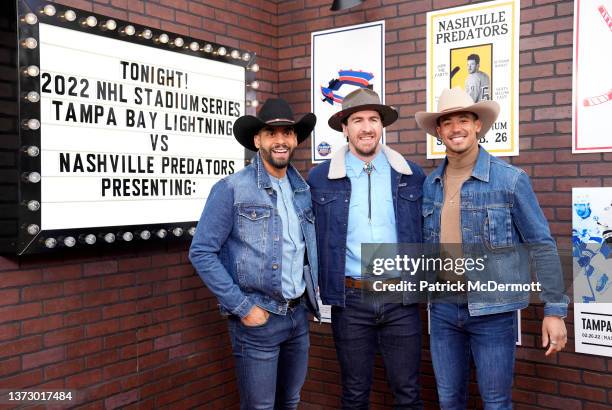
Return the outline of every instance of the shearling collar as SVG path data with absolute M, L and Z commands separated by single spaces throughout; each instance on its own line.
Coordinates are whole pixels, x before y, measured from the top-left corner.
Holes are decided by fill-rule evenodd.
M 336 153 L 332 156 L 330 163 L 328 175 L 328 179 L 338 179 L 346 177 L 345 157 L 347 152 L 349 151 L 348 144 L 343 145 L 345 146 L 339 148 Z M 390 165 L 397 173 L 408 175 L 412 175 L 412 170 L 401 154 L 385 145 L 380 146 Z

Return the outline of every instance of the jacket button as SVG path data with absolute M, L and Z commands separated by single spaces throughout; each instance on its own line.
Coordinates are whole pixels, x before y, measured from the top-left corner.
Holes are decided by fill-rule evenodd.
M 272 266 L 273 271 L 274 270 L 277 270 L 278 268 L 278 264 L 274 263 Z
M 408 196 L 412 199 L 414 196 L 415 195 L 411 194 Z
M 346 198 L 344 202 L 346 203 L 349 202 L 348 198 L 347 200 Z
M 325 197 L 321 197 L 321 201 L 324 201 L 325 199 Z
M 258 215 L 256 213 L 254 210 L 251 214 L 251 217 L 254 218 Z

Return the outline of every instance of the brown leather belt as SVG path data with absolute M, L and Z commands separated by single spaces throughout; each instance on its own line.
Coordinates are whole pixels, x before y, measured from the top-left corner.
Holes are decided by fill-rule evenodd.
M 371 291 L 375 291 L 374 286 L 374 281 L 368 280 L 357 280 L 351 277 L 345 277 L 345 286 L 351 288 L 364 290 Z M 391 278 L 393 279 L 380 280 L 384 283 L 393 284 L 397 284 L 401 282 L 401 278 Z
M 304 296 L 304 294 L 299 297 L 292 299 L 288 300 L 288 308 L 294 308 L 300 304 L 301 303 Z

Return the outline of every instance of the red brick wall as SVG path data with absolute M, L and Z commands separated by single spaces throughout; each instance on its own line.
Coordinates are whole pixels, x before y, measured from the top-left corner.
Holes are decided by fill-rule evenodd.
M 161 247 L 140 251 L 117 251 L 29 258 L 0 257 L 0 388 L 78 389 L 86 408 L 185 407 L 206 404 L 213 408 L 235 408 L 238 400 L 228 339 L 224 322 L 217 313 L 216 302 L 192 271 L 184 248 Z M 387 132 L 389 144 L 429 170 L 437 163 L 425 159 L 424 134 L 416 129 L 413 113 L 425 106 L 425 11 L 470 3 L 457 0 L 423 0 L 415 1 L 371 0 L 350 11 L 332 14 L 328 9 L 332 0 L 200 0 L 132 0 L 64 1 L 60 3 L 207 40 L 256 51 L 262 69 L 257 76 L 262 84 L 259 100 L 277 94 L 291 101 L 299 115 L 310 109 L 310 31 L 381 19 L 386 19 L 387 59 L 387 102 L 400 107 L 401 119 Z M 571 155 L 570 114 L 571 81 L 572 1 L 526 0 L 522 2 L 521 75 L 521 155 L 511 161 L 528 171 L 559 243 L 567 248 L 571 230 L 570 187 L 611 185 L 612 175 L 607 164 L 612 154 Z M 538 347 L 541 307 L 523 310 L 523 347 L 518 350 L 514 400 L 517 408 L 603 409 L 612 407 L 612 359 L 572 353 L 573 343 L 561 355 L 546 360 Z M 303 408 L 337 408 L 340 389 L 339 372 L 329 325 L 313 325 L 309 376 L 303 392 Z M 422 367 L 423 397 L 435 408 L 435 388 L 427 341 L 425 336 Z M 392 401 L 384 380 L 384 369 L 378 359 L 372 400 L 376 408 L 390 408 Z M 297 165 L 305 172 L 309 167 L 309 146 L 297 152 Z M 477 389 L 472 385 L 472 402 L 477 404 Z M 570 338 L 574 335 L 569 314 L 568 327 Z
M 524 169 L 532 178 L 533 185 L 559 245 L 566 253 L 570 246 L 571 226 L 571 188 L 582 186 L 610 186 L 612 182 L 611 154 L 589 154 L 571 155 L 571 113 L 573 0 L 521 0 L 520 78 L 520 156 L 511 158 L 510 162 Z M 390 145 L 430 172 L 440 161 L 427 160 L 424 133 L 415 127 L 414 112 L 425 109 L 425 46 L 425 12 L 477 2 L 465 0 L 370 0 L 347 11 L 331 13 L 328 0 L 281 1 L 278 6 L 279 40 L 278 62 L 279 94 L 293 104 L 300 113 L 310 111 L 310 32 L 383 19 L 386 25 L 386 102 L 399 108 L 401 118 L 387 130 L 387 139 Z M 612 359 L 573 353 L 573 311 L 566 320 L 570 339 L 565 352 L 547 359 L 540 345 L 542 308 L 533 306 L 522 312 L 522 347 L 518 349 L 514 387 L 514 401 L 517 409 L 546 408 L 581 409 L 612 409 Z M 302 396 L 310 408 L 338 407 L 339 372 L 329 325 L 312 325 L 311 370 Z M 434 378 L 429 353 L 428 337 L 424 337 L 422 368 L 423 397 L 430 407 L 437 408 Z M 383 365 L 377 361 L 372 400 L 376 408 L 391 408 L 392 400 L 385 382 Z M 310 140 L 296 155 L 298 167 L 305 172 L 310 168 Z M 477 387 L 471 384 L 471 400 L 474 407 L 479 406 Z
M 238 401 L 231 350 L 225 320 L 219 315 L 216 300 L 194 272 L 187 258 L 187 246 L 176 247 L 160 246 L 134 251 L 68 252 L 62 255 L 20 258 L 0 256 L 0 389 L 69 389 L 77 391 L 77 401 L 85 408 L 191 408 L 197 406 L 220 409 L 236 408 Z M 257 76 L 261 83 L 262 96 L 269 95 L 276 81 L 276 3 L 268 0 L 248 1 L 208 0 L 204 1 L 66 0 L 60 3 L 200 39 L 256 52 L 261 69 Z M 16 114 L 15 106 L 4 101 L 0 102 L 0 116 Z M 4 84 L 0 90 L 0 100 L 9 100 L 17 94 Z M 0 84 L 4 81 L 8 69 L 1 67 Z M 0 46 L 4 61 L 9 51 Z

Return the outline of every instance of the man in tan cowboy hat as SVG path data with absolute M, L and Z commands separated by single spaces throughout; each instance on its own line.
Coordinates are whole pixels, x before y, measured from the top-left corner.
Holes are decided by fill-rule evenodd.
M 344 134 L 349 144 L 336 151 L 332 159 L 312 169 L 308 178 L 312 193 L 319 252 L 319 288 L 323 303 L 332 305 L 332 329 L 342 377 L 342 409 L 368 409 L 375 353 L 379 350 L 383 358 L 396 409 L 422 408 L 419 392 L 419 375 L 421 332 L 418 303 L 388 303 L 381 292 L 377 292 L 372 282 L 361 275 L 361 244 L 366 243 L 421 243 L 421 193 L 424 174 L 420 167 L 404 159 L 401 154 L 380 143 L 383 128 L 396 121 L 399 113 L 392 107 L 381 104 L 379 96 L 373 90 L 362 88 L 347 95 L 342 102 L 342 110 L 330 117 L 328 123 L 331 128 Z
M 545 302 L 542 341 L 548 355 L 563 349 L 567 340 L 567 332 L 563 320 L 567 313 L 568 298 L 564 294 L 563 277 L 555 243 L 526 173 L 491 155 L 477 142 L 492 126 L 499 113 L 499 105 L 493 101 L 474 102 L 463 89 L 444 89 L 439 99 L 437 112 L 416 112 L 416 121 L 421 128 L 441 140 L 446 147 L 446 160 L 426 178 L 423 189 L 424 242 L 450 248 L 454 244 L 471 256 L 484 256 L 484 269 L 477 275 L 485 281 L 508 284 L 530 282 L 528 256 L 534 260 L 532 267 L 543 290 L 540 297 Z M 516 311 L 529 305 L 529 292 L 498 291 L 494 292 L 470 291 L 459 291 L 446 297 L 446 303 L 430 300 L 430 328 L 431 352 L 441 409 L 466 409 L 471 355 L 474 359 L 480 392 L 485 408 L 512 409 L 511 404 L 516 327 Z M 466 280 L 471 284 L 469 272 Z
M 309 339 L 307 310 L 319 317 L 315 292 L 317 285 L 317 260 L 314 223 L 309 186 L 289 162 L 295 147 L 308 137 L 315 125 L 316 119 L 311 112 L 296 122 L 289 104 L 281 99 L 268 99 L 256 116 L 246 115 L 237 119 L 233 129 L 235 138 L 248 150 L 258 151 L 250 165 L 216 183 L 211 190 L 191 245 L 189 257 L 198 274 L 218 299 L 222 313 L 228 316 L 229 330 L 234 356 L 242 409 L 294 409 L 298 406 L 301 390 L 307 371 Z

